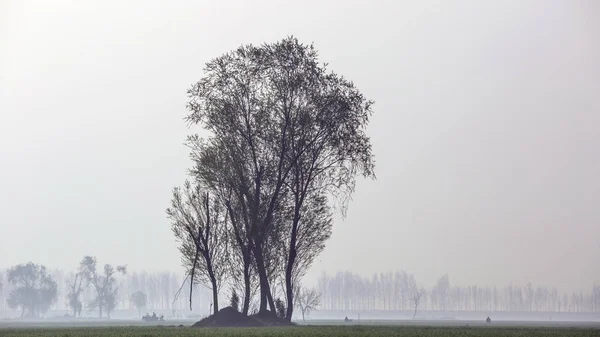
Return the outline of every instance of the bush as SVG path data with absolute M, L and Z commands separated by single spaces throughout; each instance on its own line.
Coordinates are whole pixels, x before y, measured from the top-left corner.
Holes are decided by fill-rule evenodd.
M 237 311 L 239 311 L 239 304 L 240 300 L 235 290 L 233 290 L 230 301 L 230 306 Z
M 280 318 L 285 318 L 286 316 L 286 308 L 284 302 L 279 298 L 277 298 L 275 302 L 276 312 L 277 316 Z

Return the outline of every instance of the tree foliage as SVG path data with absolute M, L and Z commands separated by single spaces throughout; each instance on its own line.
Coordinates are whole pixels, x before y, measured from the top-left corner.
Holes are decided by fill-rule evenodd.
M 9 269 L 8 272 L 8 282 L 12 285 L 12 290 L 9 295 L 7 302 L 10 308 L 21 308 L 21 316 L 25 315 L 32 317 L 36 317 L 43 313 L 45 313 L 56 300 L 57 296 L 57 284 L 48 273 L 46 267 L 30 262 L 26 264 L 20 264 Z

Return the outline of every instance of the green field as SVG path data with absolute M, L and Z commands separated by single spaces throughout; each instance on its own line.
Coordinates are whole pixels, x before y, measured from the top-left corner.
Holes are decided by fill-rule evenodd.
M 500 337 L 523 336 L 554 336 L 569 337 L 600 336 L 600 330 L 585 328 L 527 328 L 505 327 L 387 327 L 365 326 L 299 326 L 297 327 L 273 328 L 224 328 L 202 329 L 178 327 L 116 327 L 94 328 L 34 328 L 0 329 L 0 336 L 7 337 L 44 336 L 77 337 L 81 336 L 110 337 L 155 337 L 214 336 L 229 336 L 234 337 L 241 336 L 274 336 L 297 337 L 338 336 L 342 337 L 361 336 L 400 336 L 413 337 L 434 336 L 438 337 L 445 336 Z

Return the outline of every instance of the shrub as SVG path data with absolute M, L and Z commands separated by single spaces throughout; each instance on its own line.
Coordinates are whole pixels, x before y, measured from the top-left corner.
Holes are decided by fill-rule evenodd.
M 239 304 L 240 300 L 235 290 L 233 290 L 230 301 L 230 306 L 237 311 L 239 311 Z
M 284 302 L 279 298 L 277 298 L 275 302 L 276 312 L 277 316 L 281 318 L 285 318 L 286 314 L 286 308 Z

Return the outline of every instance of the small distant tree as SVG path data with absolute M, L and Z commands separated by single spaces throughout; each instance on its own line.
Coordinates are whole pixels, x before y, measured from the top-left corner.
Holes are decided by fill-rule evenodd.
M 141 318 L 141 309 L 146 307 L 147 303 L 147 297 L 145 293 L 141 291 L 136 291 L 136 292 L 132 294 L 130 298 L 130 302 L 138 309 L 138 314 Z
M 238 296 L 236 291 L 234 290 L 233 289 L 230 301 L 230 306 L 236 310 L 237 311 L 239 311 L 239 300 L 240 302 L 239 296 Z
M 56 300 L 57 296 L 57 284 L 48 273 L 46 267 L 30 262 L 26 264 L 20 264 L 9 269 L 8 272 L 8 282 L 12 285 L 12 289 L 7 300 L 8 306 L 13 309 L 21 308 L 21 318 L 27 313 L 28 316 L 35 317 L 42 313 L 46 312 Z
M 415 278 L 411 275 L 409 279 L 408 280 L 409 298 L 412 303 L 414 306 L 414 311 L 413 318 L 415 318 L 417 313 L 418 307 L 422 299 L 425 295 L 426 294 L 426 290 L 422 287 L 418 287 Z
M 84 276 L 80 271 L 74 275 L 72 279 L 69 283 L 69 288 L 67 296 L 69 306 L 73 311 L 73 316 L 81 316 L 82 307 L 83 307 L 80 297 L 82 291 L 84 287 Z
M 108 264 L 105 265 L 102 271 L 97 271 L 97 261 L 95 257 L 85 256 L 81 262 L 81 271 L 88 283 L 92 285 L 96 293 L 96 297 L 89 303 L 89 309 L 98 309 L 99 317 L 102 318 L 103 310 L 106 310 L 108 318 L 110 318 L 110 312 L 116 307 L 117 301 L 117 293 L 118 287 L 116 283 L 117 281 L 114 275 L 122 274 L 122 275 L 126 274 L 126 266 L 122 265 L 116 266 L 116 268 Z
M 116 288 L 110 290 L 106 296 L 106 301 L 105 301 L 107 316 L 110 320 L 110 313 L 117 307 L 118 303 L 118 288 L 114 287 Z
M 279 318 L 285 319 L 286 315 L 286 308 L 284 302 L 279 298 L 278 297 L 275 301 L 276 313 Z
M 296 296 L 296 304 L 301 312 L 303 321 L 305 321 L 305 315 L 308 315 L 311 311 L 315 310 L 320 304 L 321 298 L 319 293 L 314 289 L 310 289 L 302 288 L 297 292 Z

